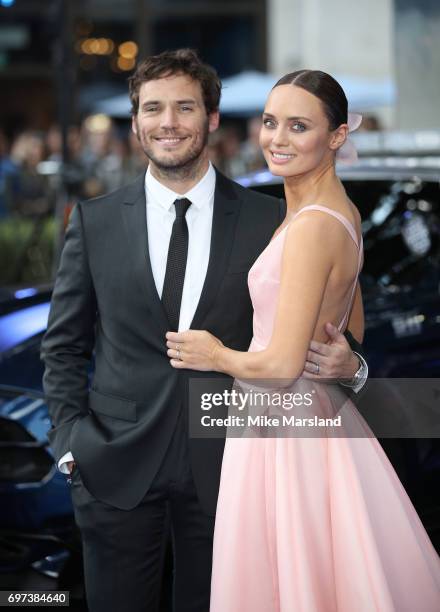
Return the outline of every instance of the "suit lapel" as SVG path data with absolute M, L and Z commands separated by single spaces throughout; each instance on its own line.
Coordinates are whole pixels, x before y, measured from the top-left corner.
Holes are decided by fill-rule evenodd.
M 216 170 L 216 186 L 214 200 L 213 221 L 212 226 L 210 252 L 207 272 L 200 299 L 190 327 L 194 329 L 200 329 L 204 319 L 215 298 L 228 265 L 238 216 L 241 206 L 241 201 L 234 187 L 234 183 Z
M 146 215 L 145 180 L 145 173 L 127 188 L 123 208 L 123 214 L 124 226 L 126 231 L 127 243 L 136 277 L 150 309 L 157 323 L 162 329 L 164 333 L 169 329 L 169 324 L 156 288 L 150 261 Z

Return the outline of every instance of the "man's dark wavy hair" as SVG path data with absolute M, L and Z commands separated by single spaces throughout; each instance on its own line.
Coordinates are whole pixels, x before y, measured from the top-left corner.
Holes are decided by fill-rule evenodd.
M 186 75 L 200 83 L 206 111 L 208 115 L 219 110 L 221 90 L 221 82 L 215 69 L 201 61 L 196 51 L 189 49 L 177 49 L 179 50 L 167 51 L 149 57 L 138 64 L 134 72 L 129 78 L 129 91 L 132 115 L 136 115 L 139 108 L 139 94 L 142 83 L 174 75 Z

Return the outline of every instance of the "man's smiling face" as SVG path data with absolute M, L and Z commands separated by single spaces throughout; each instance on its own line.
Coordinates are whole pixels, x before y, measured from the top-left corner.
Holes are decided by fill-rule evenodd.
M 161 171 L 179 170 L 208 159 L 207 143 L 209 133 L 218 127 L 218 112 L 207 115 L 200 84 L 185 74 L 167 76 L 142 83 L 139 93 L 139 110 L 132 120 L 132 128 L 151 164 Z

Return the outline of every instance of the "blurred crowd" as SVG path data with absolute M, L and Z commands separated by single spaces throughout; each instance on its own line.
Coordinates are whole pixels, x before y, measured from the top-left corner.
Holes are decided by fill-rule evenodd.
M 62 140 L 60 126 L 52 125 L 47 131 L 25 130 L 9 139 L 5 131 L 0 128 L 0 220 L 10 216 L 35 217 L 45 216 L 54 212 L 58 198 L 73 202 L 79 199 L 86 199 L 107 193 L 131 181 L 146 169 L 146 158 L 127 122 L 119 125 L 106 115 L 96 114 L 85 118 L 81 125 L 70 127 L 67 134 L 68 164 L 62 165 Z M 245 120 L 227 121 L 215 132 L 211 134 L 209 147 L 211 160 L 218 169 L 232 179 L 267 167 L 259 146 L 259 134 L 261 126 L 261 116 L 255 116 Z M 381 129 L 375 116 L 366 116 L 360 129 L 367 130 Z
M 54 124 L 47 131 L 25 130 L 8 139 L 5 131 L 0 130 L 0 219 L 11 216 L 38 217 L 53 213 L 60 190 L 67 189 L 68 200 L 87 199 L 113 190 L 131 181 L 145 169 L 147 162 L 136 138 L 127 125 L 117 125 L 107 116 L 98 114 L 86 117 L 80 126 L 70 126 L 67 139 L 69 163 L 64 168 L 64 176 L 61 182 L 62 140 L 60 127 Z M 231 179 L 266 166 L 258 144 L 258 139 L 261 122 L 260 116 L 248 120 L 247 124 L 226 124 L 210 136 L 210 153 L 212 162 Z
M 116 189 L 130 182 L 146 169 L 147 160 L 127 122 L 117 123 L 105 115 L 95 114 L 85 118 L 80 125 L 73 125 L 67 130 L 66 147 L 68 163 L 63 163 L 63 140 L 59 126 L 53 125 L 46 131 L 26 129 L 8 138 L 8 131 L 0 129 L 0 286 L 49 281 L 56 267 L 65 229 L 72 206 L 76 201 L 95 197 Z M 267 167 L 258 143 L 262 117 L 252 117 L 247 120 L 229 119 L 223 121 L 221 127 L 210 136 L 209 148 L 211 160 L 218 169 L 232 179 Z M 370 123 L 364 118 L 362 129 L 374 130 L 380 127 L 373 116 Z

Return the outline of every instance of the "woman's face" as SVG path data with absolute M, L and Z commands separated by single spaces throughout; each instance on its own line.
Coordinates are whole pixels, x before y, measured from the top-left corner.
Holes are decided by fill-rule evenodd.
M 271 174 L 287 177 L 301 175 L 334 162 L 334 153 L 342 145 L 345 140 L 348 128 L 345 123 L 334 131 L 329 131 L 329 123 L 319 98 L 300 87 L 289 84 L 278 86 L 272 90 L 267 101 L 263 115 L 263 122 L 260 133 L 260 144 Z

